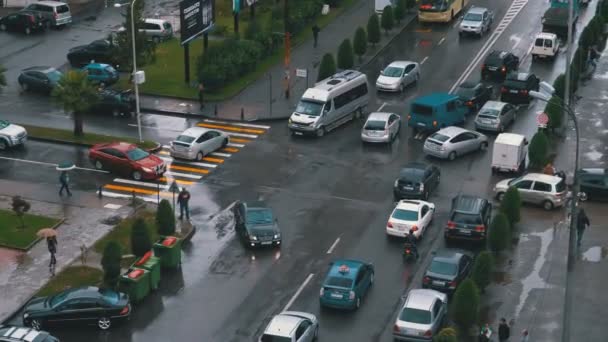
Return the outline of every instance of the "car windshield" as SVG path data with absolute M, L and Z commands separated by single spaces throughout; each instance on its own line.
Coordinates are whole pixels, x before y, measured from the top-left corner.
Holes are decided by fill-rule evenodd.
M 403 74 L 404 68 L 399 67 L 395 67 L 389 66 L 383 71 L 383 76 L 390 77 L 399 77 Z
M 454 212 L 453 216 L 452 217 L 452 221 L 463 224 L 473 225 L 482 224 L 480 215 L 476 214 L 464 213 L 458 212 Z
M 50 298 L 49 302 L 51 307 L 54 307 L 59 304 L 63 302 L 67 297 L 69 293 L 68 291 L 57 294 L 51 297 Z
M 490 54 L 485 61 L 485 64 L 493 66 L 502 66 L 503 64 L 503 59 L 497 54 Z
M 372 120 L 368 120 L 365 125 L 364 129 L 366 130 L 370 130 L 381 131 L 385 130 L 385 126 L 386 122 L 384 121 Z
M 457 274 L 457 265 L 455 264 L 445 262 L 441 261 L 433 260 L 429 268 L 429 272 L 445 275 L 453 276 Z
M 56 70 L 54 70 L 47 73 L 47 76 L 50 81 L 54 83 L 58 82 L 61 78 L 62 77 L 62 73 Z
M 145 158 L 149 156 L 149 153 L 139 148 L 135 148 L 127 152 L 127 155 L 130 160 L 137 161 Z
M 511 80 L 506 80 L 504 83 L 504 87 L 508 88 L 517 89 L 526 89 L 526 83 L 525 81 Z
M 470 87 L 459 87 L 457 91 L 456 90 L 456 95 L 460 97 L 469 99 L 474 97 L 475 92 L 474 88 Z
M 405 180 L 418 182 L 422 180 L 425 172 L 423 169 L 411 168 L 407 168 L 409 169 L 403 169 L 400 173 L 399 177 L 401 180 Z
M 259 224 L 271 224 L 273 221 L 273 216 L 271 210 L 267 209 L 248 209 L 247 212 L 247 223 L 250 224 L 254 225 Z
M 323 102 L 314 101 L 310 100 L 300 100 L 296 108 L 295 112 L 298 113 L 313 116 L 319 116 L 321 115 L 321 111 L 325 103 Z
M 499 116 L 500 111 L 499 111 L 495 109 L 483 109 L 480 111 L 478 116 L 482 118 L 495 118 Z
M 190 136 L 184 135 L 179 135 L 176 139 L 176 141 L 190 144 L 191 142 L 195 140 L 195 138 Z
M 507 184 L 510 185 L 514 183 L 518 182 L 524 177 L 522 176 L 520 177 L 518 177 L 510 180 L 510 182 L 509 180 Z
M 9 126 L 11 124 L 8 121 L 4 120 L 0 120 L 0 129 L 3 129 Z
M 100 289 L 99 291 L 103 298 L 105 302 L 114 305 L 118 304 L 120 297 L 119 293 L 114 291 L 104 289 Z
M 264 334 L 261 338 L 261 342 L 290 342 L 293 340 L 289 337 L 277 336 L 276 335 Z
M 326 286 L 338 287 L 345 288 L 352 288 L 353 280 L 348 278 L 342 277 L 329 277 L 325 283 Z
M 430 138 L 431 139 L 438 141 L 443 142 L 447 141 L 450 137 L 439 133 L 435 133 L 431 135 Z
M 107 71 L 109 73 L 114 73 L 117 71 L 111 66 L 107 66 L 106 68 L 105 66 L 105 71 Z
M 417 211 L 398 209 L 396 209 L 393 213 L 391 217 L 398 220 L 409 221 L 417 221 L 418 219 L 418 213 Z
M 405 307 L 402 311 L 399 318 L 401 321 L 414 323 L 417 324 L 427 324 L 431 323 L 431 312 L 429 311 Z
M 469 21 L 482 21 L 482 14 L 476 13 L 467 13 L 464 18 L 464 20 Z

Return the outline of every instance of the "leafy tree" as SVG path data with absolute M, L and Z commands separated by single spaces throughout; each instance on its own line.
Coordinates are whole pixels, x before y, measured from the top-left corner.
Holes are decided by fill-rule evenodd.
M 565 99 L 565 74 L 561 73 L 555 80 L 553 84 L 553 88 L 555 89 L 555 95 L 561 99 Z
M 406 7 L 409 13 L 416 5 L 416 0 L 406 0 Z
M 519 191 L 516 187 L 509 187 L 504 196 L 500 204 L 500 211 L 505 214 L 512 227 L 520 221 L 520 217 L 521 199 Z
M 132 226 L 131 235 L 131 250 L 134 255 L 139 258 L 141 257 L 146 253 L 151 250 L 152 246 L 152 242 L 149 233 L 147 225 L 144 219 L 140 217 L 137 217 Z
M 367 24 L 367 37 L 370 44 L 371 42 L 372 46 L 375 46 L 375 44 L 379 43 L 381 38 L 380 30 L 380 26 L 378 17 L 376 13 L 373 13 L 370 17 Z
M 157 230 L 159 235 L 164 236 L 170 236 L 175 233 L 176 223 L 175 217 L 174 210 L 169 201 L 163 198 L 159 204 L 157 210 L 156 216 Z
M 354 56 L 353 49 L 351 43 L 349 39 L 345 39 L 340 45 L 339 47 L 337 59 L 338 68 L 343 69 L 351 69 L 354 65 Z
M 457 331 L 454 328 L 450 327 L 445 327 L 447 328 L 443 328 L 433 339 L 433 342 L 458 342 L 457 336 L 458 337 Z
M 489 244 L 491 250 L 495 252 L 499 252 L 507 248 L 511 242 L 511 234 L 508 220 L 505 214 L 500 211 L 493 219 L 490 228 L 488 240 Z
M 538 131 L 533 137 L 530 143 L 529 148 L 529 157 L 532 168 L 536 168 L 538 169 L 542 167 L 547 163 L 547 159 L 549 150 L 549 143 L 548 139 L 546 135 L 543 131 Z
M 367 35 L 364 28 L 363 27 L 359 27 L 356 31 L 353 44 L 354 53 L 359 57 L 359 61 L 361 62 L 362 60 L 362 56 L 366 53 L 367 49 Z
M 63 107 L 66 112 L 72 112 L 74 124 L 73 132 L 75 136 L 81 136 L 84 134 L 83 129 L 83 117 L 95 103 L 99 101 L 99 94 L 97 89 L 89 80 L 85 72 L 78 70 L 70 70 L 62 76 L 53 90 L 52 95 Z
M 394 18 L 397 23 L 401 23 L 401 20 L 404 18 L 406 9 L 406 0 L 398 0 L 394 8 L 393 14 Z
M 480 296 L 479 291 L 472 279 L 465 279 L 457 289 L 452 300 L 450 314 L 453 321 L 465 331 L 467 331 L 471 326 L 477 322 L 479 314 L 479 310 Z
M 6 86 L 6 78 L 5 76 L 6 68 L 4 68 L 1 64 L 0 66 L 0 89 L 2 89 L 2 87 Z
M 326 53 L 323 57 L 319 68 L 319 72 L 318 74 L 317 81 L 320 81 L 333 75 L 336 73 L 336 64 L 333 55 L 329 53 Z
M 553 95 L 548 102 L 545 108 L 545 112 L 548 116 L 549 120 L 548 125 L 549 128 L 554 129 L 561 127 L 563 119 L 563 111 L 561 107 L 561 103 L 560 99 Z
M 120 245 L 115 241 L 109 241 L 106 245 L 104 249 L 102 258 L 101 263 L 104 273 L 103 281 L 105 286 L 111 289 L 115 289 L 117 284 L 118 279 L 120 275 L 121 269 L 120 263 L 122 258 L 122 253 Z
M 135 23 L 135 39 L 136 61 L 138 68 L 154 60 L 155 54 L 155 42 L 149 41 L 144 31 L 140 32 L 144 24 L 144 18 L 143 13 L 145 4 L 145 0 L 137 0 L 133 6 L 127 6 L 125 15 L 124 30 L 113 36 L 110 39 L 114 46 L 113 53 L 116 63 L 121 70 L 131 70 L 133 67 L 132 41 L 131 10 L 134 10 L 133 15 Z
M 387 5 L 383 10 L 381 17 L 381 25 L 384 30 L 387 35 L 389 31 L 393 29 L 394 25 L 394 20 L 393 9 L 392 5 Z
M 477 256 L 473 265 L 471 278 L 475 283 L 480 290 L 481 293 L 484 293 L 486 287 L 490 284 L 494 265 L 494 260 L 490 252 L 484 251 Z
M 12 199 L 11 207 L 15 214 L 19 219 L 21 223 L 21 228 L 25 228 L 25 226 L 23 218 L 24 214 L 30 210 L 30 203 L 26 201 L 19 196 L 13 196 Z
M 593 29 L 590 25 L 587 25 L 583 30 L 580 35 L 579 40 L 579 46 L 585 49 L 586 50 L 587 49 L 597 41 L 597 38 L 595 37 L 595 33 Z

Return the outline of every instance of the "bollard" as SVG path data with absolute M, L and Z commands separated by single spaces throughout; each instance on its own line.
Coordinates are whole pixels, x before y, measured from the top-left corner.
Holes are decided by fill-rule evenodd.
M 102 199 L 101 198 L 103 197 L 102 190 L 103 187 L 100 185 L 98 188 L 98 198 Z
M 242 106 L 240 115 L 241 121 L 244 121 L 244 109 Z
M 214 109 L 214 116 L 217 117 L 218 115 L 218 108 L 217 104 L 215 104 Z

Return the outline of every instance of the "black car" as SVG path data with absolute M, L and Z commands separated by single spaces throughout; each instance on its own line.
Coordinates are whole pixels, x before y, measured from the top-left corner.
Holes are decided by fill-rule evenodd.
M 400 172 L 399 177 L 395 181 L 393 189 L 393 193 L 395 201 L 413 198 L 427 200 L 431 191 L 435 190 L 439 184 L 440 180 L 440 170 L 435 166 L 417 162 L 413 162 L 406 165 Z
M 113 51 L 114 49 L 109 40 L 96 40 L 89 44 L 75 47 L 70 50 L 67 56 L 67 58 L 70 64 L 75 67 L 81 67 L 87 65 L 93 61 L 97 63 L 102 63 L 109 64 L 113 66 L 115 65 L 113 55 Z
M 508 75 L 501 89 L 501 101 L 516 104 L 522 104 L 520 103 L 528 104 L 531 100 L 530 91 L 538 91 L 539 89 L 540 80 L 534 74 L 528 73 L 517 73 L 515 72 Z
M 493 92 L 493 85 L 484 85 L 483 83 L 467 82 L 469 81 L 461 83 L 456 91 L 456 95 L 460 97 L 463 102 L 469 109 L 470 113 L 473 113 L 480 109 L 484 104 L 492 98 Z
M 23 315 L 23 324 L 37 330 L 47 326 L 54 326 L 68 324 L 93 324 L 104 330 L 109 329 L 113 322 L 130 318 L 131 308 L 128 295 L 110 290 L 93 287 L 81 287 L 67 290 L 52 296 L 35 298 L 26 304 Z
M 454 249 L 442 249 L 434 254 L 433 258 L 423 277 L 423 288 L 429 288 L 449 294 L 453 293 L 461 282 L 466 279 L 471 271 L 472 267 L 473 258 L 466 252 Z
M 450 216 L 443 234 L 447 244 L 450 240 L 457 239 L 479 241 L 485 241 L 492 213 L 492 207 L 490 202 L 486 199 L 471 195 L 458 195 L 452 199 Z
M 1 18 L 0 19 L 0 31 L 4 31 L 21 32 L 27 35 L 37 31 L 44 31 L 48 25 L 47 21 L 40 15 L 38 14 L 26 11 L 21 11 L 19 12 L 13 13 Z
M 250 202 L 246 203 L 238 201 L 233 208 L 235 220 L 235 230 L 245 245 L 252 247 L 269 246 L 280 246 L 282 240 L 281 233 L 277 220 L 274 216 L 272 211 L 264 202 Z
M 580 190 L 586 194 L 588 199 L 592 200 L 603 201 L 608 201 L 608 169 L 592 168 L 588 168 L 586 169 L 580 169 L 579 174 Z
M 26 91 L 31 90 L 46 93 L 50 93 L 57 84 L 63 75 L 61 72 L 54 68 L 46 66 L 37 66 L 23 69 L 18 78 L 18 82 L 22 89 Z
M 0 342 L 59 342 L 59 340 L 51 335 L 47 332 L 43 331 L 39 331 L 31 328 L 18 326 L 0 326 Z
M 502 80 L 511 72 L 517 70 L 520 62 L 520 58 L 511 53 L 503 51 L 493 50 L 486 58 L 482 66 L 481 75 L 482 79 L 486 79 L 495 78 Z
M 135 99 L 131 90 L 120 91 L 108 88 L 100 90 L 98 102 L 93 105 L 90 110 L 92 112 L 101 114 L 112 113 L 113 116 L 124 115 L 129 115 L 135 111 Z

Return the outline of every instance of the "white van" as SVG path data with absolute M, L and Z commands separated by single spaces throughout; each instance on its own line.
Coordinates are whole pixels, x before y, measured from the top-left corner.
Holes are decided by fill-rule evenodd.
M 511 133 L 501 133 L 496 138 L 493 148 L 491 169 L 493 173 L 502 172 L 506 172 L 523 173 L 525 169 L 525 164 L 527 153 L 527 148 L 528 142 L 523 135 Z
M 375 11 L 380 17 L 385 7 L 389 5 L 394 6 L 392 7 L 396 6 L 396 4 L 397 0 L 375 0 Z
M 54 27 L 58 27 L 72 23 L 72 17 L 71 13 L 70 8 L 66 3 L 57 1 L 39 1 L 29 5 L 22 10 L 26 11 L 38 13 L 48 20 L 50 26 Z
M 535 39 L 533 47 L 531 52 L 533 59 L 542 58 L 547 58 L 554 59 L 559 51 L 559 41 L 557 35 L 553 33 L 548 33 L 544 32 L 538 34 Z
M 291 133 L 300 135 L 307 134 L 315 134 L 320 137 L 342 124 L 355 118 L 361 117 L 365 112 L 370 99 L 367 78 L 365 74 L 354 70 L 345 70 L 319 82 L 313 87 L 306 90 L 289 120 L 288 127 Z

